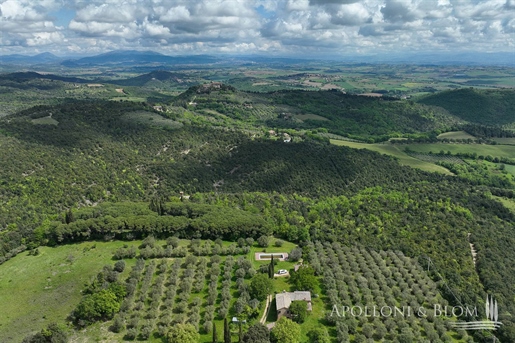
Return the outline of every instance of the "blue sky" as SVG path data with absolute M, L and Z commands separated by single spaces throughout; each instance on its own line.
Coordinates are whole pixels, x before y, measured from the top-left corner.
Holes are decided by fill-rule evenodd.
M 48 51 L 58 55 L 93 54 L 118 49 L 153 50 L 168 54 L 217 53 L 256 54 L 305 56 L 418 53 L 436 52 L 441 53 L 472 52 L 515 52 L 515 0 L 260 0 L 27 0 L 0 0 L 0 54 L 19 53 L 31 54 Z

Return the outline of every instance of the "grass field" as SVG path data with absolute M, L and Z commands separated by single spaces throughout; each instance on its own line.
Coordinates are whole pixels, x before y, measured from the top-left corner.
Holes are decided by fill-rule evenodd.
M 331 139 L 330 142 L 336 145 L 345 146 L 358 149 L 366 149 L 378 152 L 382 154 L 393 156 L 398 158 L 400 164 L 427 171 L 432 172 L 437 172 L 442 173 L 448 175 L 453 175 L 450 171 L 443 167 L 434 164 L 429 162 L 423 161 L 408 155 L 400 149 L 405 146 L 400 147 L 395 145 L 389 144 L 371 144 L 354 142 L 338 140 Z
M 420 144 L 409 144 L 404 147 L 409 147 L 412 151 L 427 153 L 431 151 L 434 153 L 438 153 L 442 150 L 446 152 L 449 151 L 453 154 L 462 153 L 477 153 L 477 155 L 499 157 L 513 158 L 515 155 L 515 146 L 503 145 L 468 144 L 458 144 L 436 143 Z
M 0 302 L 2 306 L 0 313 L 0 342 L 19 342 L 28 334 L 39 330 L 53 322 L 62 323 L 75 307 L 81 299 L 81 290 L 85 284 L 101 270 L 105 264 L 113 265 L 112 256 L 113 251 L 122 246 L 126 242 L 87 242 L 85 243 L 55 247 L 39 247 L 39 256 L 30 256 L 25 252 L 0 265 Z M 132 242 L 128 244 L 136 245 L 140 242 Z
M 493 138 L 494 141 L 500 144 L 507 145 L 515 145 L 515 138 Z
M 143 97 L 135 97 L 127 96 L 125 97 L 114 97 L 109 100 L 114 101 L 122 101 L 120 100 L 126 101 L 139 102 L 143 102 L 147 101 L 147 99 Z
M 128 113 L 124 116 L 127 120 L 135 121 L 145 125 L 157 126 L 173 128 L 179 128 L 183 126 L 183 124 L 170 119 L 165 118 L 157 114 L 149 112 L 143 111 L 138 111 L 134 112 Z
M 31 121 L 33 124 L 40 125 L 56 125 L 56 127 L 59 123 L 58 121 L 54 119 L 49 116 L 45 117 L 34 119 Z
M 476 137 L 464 131 L 453 131 L 449 132 L 443 133 L 437 136 L 438 139 L 446 139 L 444 138 L 451 139 L 476 139 Z
M 326 118 L 318 115 L 312 114 L 298 114 L 294 116 L 296 119 L 305 120 L 315 120 L 328 121 L 330 120 Z
M 514 213 L 515 213 L 515 200 L 513 199 L 509 199 L 501 197 L 495 196 L 493 196 L 493 198 L 501 202 L 505 207 L 509 209 Z
M 513 165 L 507 165 L 506 163 L 505 168 L 506 171 L 514 176 L 515 176 L 515 166 Z

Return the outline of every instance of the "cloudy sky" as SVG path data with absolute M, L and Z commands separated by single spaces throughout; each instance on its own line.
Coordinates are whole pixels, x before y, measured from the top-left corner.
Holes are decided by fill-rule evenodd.
M 20 53 L 31 54 L 48 51 L 58 55 L 93 54 L 119 49 L 153 50 L 168 54 L 225 53 L 290 55 L 288 56 L 323 55 L 386 54 L 402 52 L 515 52 L 515 0 L 213 0 L 0 0 L 0 54 Z

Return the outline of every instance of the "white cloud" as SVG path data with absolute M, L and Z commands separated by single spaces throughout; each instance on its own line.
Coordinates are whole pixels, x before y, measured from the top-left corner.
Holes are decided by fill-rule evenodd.
M 355 4 L 343 5 L 338 9 L 336 13 L 331 16 L 333 23 L 338 25 L 353 26 L 363 24 L 372 19 L 369 10 L 365 8 L 362 4 L 354 3 Z
M 265 0 L 4 0 L 0 0 L 0 48 L 17 52 L 34 47 L 44 47 L 54 51 L 98 52 L 120 48 L 150 48 L 162 51 L 179 53 L 206 52 L 249 52 L 273 51 L 279 53 L 318 52 L 381 52 L 409 50 L 431 51 L 436 50 L 470 50 L 505 51 L 515 46 L 515 0 Z M 75 16 L 58 25 L 56 15 L 62 8 Z

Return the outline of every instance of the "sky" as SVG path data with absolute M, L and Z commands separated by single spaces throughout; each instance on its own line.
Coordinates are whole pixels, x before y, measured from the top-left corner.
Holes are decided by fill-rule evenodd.
M 441 53 L 478 52 L 515 52 L 515 0 L 256 0 L 20 0 L 0 0 L 0 55 L 17 53 L 30 54 L 50 52 L 60 56 L 96 54 L 118 49 L 151 50 L 171 55 L 188 54 L 256 54 L 295 56 L 343 56 L 364 54 Z

